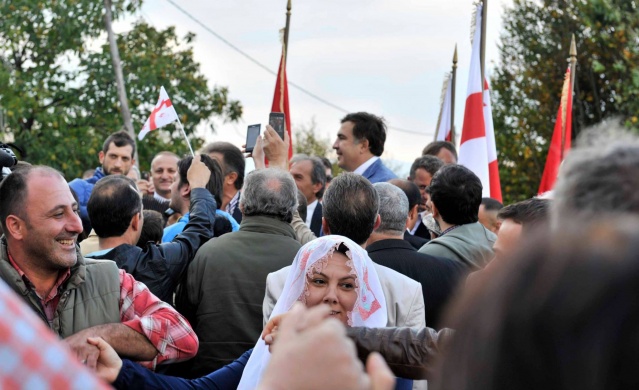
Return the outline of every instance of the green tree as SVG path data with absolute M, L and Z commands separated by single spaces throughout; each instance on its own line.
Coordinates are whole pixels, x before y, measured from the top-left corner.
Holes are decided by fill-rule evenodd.
M 500 63 L 492 80 L 494 120 L 502 186 L 506 203 L 524 199 L 536 194 L 541 178 L 559 104 L 564 74 L 566 70 L 571 34 L 575 33 L 578 53 L 573 114 L 573 134 L 612 115 L 621 116 L 629 127 L 636 127 L 639 108 L 639 42 L 637 36 L 639 24 L 639 13 L 636 2 L 623 0 L 591 0 L 587 1 L 557 0 L 515 0 L 512 7 L 504 13 L 504 27 L 500 47 Z
M 0 11 L 4 17 L 0 20 L 0 104 L 5 116 L 3 133 L 24 149 L 30 162 L 49 165 L 61 170 L 68 179 L 79 176 L 83 170 L 97 165 L 97 154 L 106 135 L 122 128 L 115 83 L 108 45 L 89 50 L 104 31 L 103 3 L 88 0 L 42 1 L 28 0 L 16 1 L 0 0 Z M 195 61 L 191 45 L 194 35 L 190 34 L 180 40 L 172 28 L 160 31 L 142 22 L 136 22 L 131 30 L 117 38 L 135 128 L 139 130 L 157 100 L 159 86 L 164 85 L 169 93 L 195 148 L 203 141 L 192 137 L 195 127 L 217 114 L 228 120 L 237 120 L 241 115 L 241 104 L 228 98 L 228 89 L 221 87 L 209 88 Z M 160 150 L 171 150 L 181 154 L 188 150 L 181 136 L 173 126 L 149 135 L 139 146 L 141 169 L 147 169 L 151 156 Z M 140 8 L 141 1 L 113 1 L 114 19 Z
M 294 141 L 293 145 L 294 149 L 294 153 L 303 153 L 311 156 L 326 157 L 331 149 L 330 139 L 326 138 L 323 138 L 317 134 L 317 124 L 314 117 L 309 123 L 300 126 L 294 130 Z

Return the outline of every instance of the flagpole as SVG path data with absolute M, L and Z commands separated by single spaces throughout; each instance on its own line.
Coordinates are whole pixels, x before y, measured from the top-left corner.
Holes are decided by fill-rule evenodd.
M 195 158 L 195 155 L 185 131 L 183 126 L 178 115 L 177 120 L 177 121 L 188 146 L 193 157 Z
M 285 29 L 284 34 L 284 63 L 286 63 L 288 51 L 288 44 L 290 25 L 291 7 L 292 9 L 291 0 L 288 0 L 287 4 L 286 21 Z
M 569 63 L 570 75 L 570 91 L 569 91 L 571 99 L 573 98 L 574 83 L 576 70 L 577 55 L 575 37 L 573 33 L 572 35 L 568 63 Z M 563 119 L 560 155 L 560 161 L 563 161 L 564 157 L 564 151 L 566 140 L 566 132 L 565 123 L 566 121 L 564 117 Z M 572 112 L 568 113 L 565 114 L 572 116 Z
M 456 43 L 454 52 L 452 69 L 451 92 L 451 143 L 455 144 L 455 126 L 454 122 L 455 116 L 455 100 L 456 78 L 456 74 L 458 58 L 457 51 L 457 45 Z
M 488 0 L 482 0 L 483 5 L 482 10 L 481 36 L 480 56 L 481 72 L 481 90 L 483 91 L 485 83 L 486 78 L 485 77 L 485 57 L 486 35 L 486 26 L 487 18 Z

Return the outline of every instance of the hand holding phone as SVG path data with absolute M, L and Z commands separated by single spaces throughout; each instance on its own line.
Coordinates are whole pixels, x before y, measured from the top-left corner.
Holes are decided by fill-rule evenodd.
M 260 134 L 261 130 L 261 124 L 254 124 L 256 125 L 252 125 L 248 126 L 247 131 L 247 135 L 245 151 L 247 153 L 252 153 L 256 143 L 257 139 L 257 138 Z
M 284 113 L 275 112 L 271 112 L 269 116 L 269 123 L 278 134 L 281 138 L 282 140 L 284 139 L 285 125 L 285 120 Z

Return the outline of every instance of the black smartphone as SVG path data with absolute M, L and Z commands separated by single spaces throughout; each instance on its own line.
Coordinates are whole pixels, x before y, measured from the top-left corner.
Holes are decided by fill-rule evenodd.
M 144 171 L 143 173 L 142 171 L 141 178 L 143 180 L 147 180 L 147 182 L 150 178 L 150 173 L 148 171 Z
M 254 149 L 257 139 L 257 138 L 260 134 L 261 130 L 261 124 L 256 124 L 254 125 L 249 125 L 247 129 L 246 147 L 245 149 L 246 153 L 251 153 Z
M 282 139 L 284 139 L 285 123 L 285 118 L 283 113 L 275 112 L 271 112 L 269 116 L 269 123 Z

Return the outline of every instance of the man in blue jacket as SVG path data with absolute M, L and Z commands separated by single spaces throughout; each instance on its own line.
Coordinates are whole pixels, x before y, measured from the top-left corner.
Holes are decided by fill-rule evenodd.
M 132 166 L 136 163 L 134 157 L 136 147 L 135 142 L 127 132 L 122 130 L 112 134 L 106 139 L 101 150 L 98 155 L 101 166 L 96 168 L 93 176 L 87 179 L 76 178 L 69 183 L 70 188 L 74 191 L 78 198 L 80 216 L 82 220 L 83 230 L 87 235 L 91 230 L 91 225 L 87 210 L 87 205 L 94 186 L 103 177 L 114 174 L 127 175 Z
M 340 129 L 333 147 L 338 155 L 338 166 L 346 171 L 361 175 L 373 183 L 384 182 L 397 177 L 394 173 L 383 164 L 379 157 L 383 153 L 386 136 L 386 126 L 382 118 L 365 112 L 347 114 L 342 120 Z

